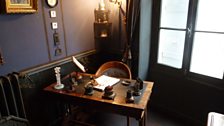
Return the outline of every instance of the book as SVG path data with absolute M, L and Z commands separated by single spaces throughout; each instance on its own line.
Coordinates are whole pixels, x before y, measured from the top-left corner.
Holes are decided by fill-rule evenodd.
M 114 85 L 120 81 L 121 80 L 117 78 L 104 75 L 103 75 L 99 77 L 95 79 L 95 80 L 97 84 L 98 85 L 93 86 L 93 88 L 98 90 L 102 91 L 106 88 L 105 87 L 109 86 L 113 86 Z

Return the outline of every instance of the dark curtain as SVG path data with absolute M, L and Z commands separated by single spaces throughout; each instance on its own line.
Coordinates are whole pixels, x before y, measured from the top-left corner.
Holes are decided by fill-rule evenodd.
M 138 73 L 138 64 L 139 46 L 139 30 L 140 12 L 140 0 L 127 0 L 126 15 L 126 22 L 127 38 L 127 43 L 125 49 L 124 58 L 123 58 L 126 63 L 128 64 L 132 71 L 133 75 L 133 77 L 136 77 Z

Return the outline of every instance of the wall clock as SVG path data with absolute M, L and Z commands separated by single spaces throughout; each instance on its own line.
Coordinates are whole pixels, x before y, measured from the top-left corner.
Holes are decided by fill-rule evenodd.
M 53 8 L 54 7 L 58 4 L 58 0 L 46 0 L 47 3 L 49 7 Z

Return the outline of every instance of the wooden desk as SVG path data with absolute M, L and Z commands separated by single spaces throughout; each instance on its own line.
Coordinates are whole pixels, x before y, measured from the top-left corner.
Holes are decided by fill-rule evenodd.
M 153 82 L 144 81 L 143 88 L 141 92 L 141 96 L 135 96 L 135 102 L 133 103 L 126 103 L 125 99 L 127 90 L 132 88 L 134 87 L 132 87 L 135 82 L 135 80 L 128 80 L 132 82 L 132 84 L 128 86 L 125 86 L 120 83 L 116 84 L 113 89 L 116 94 L 116 96 L 114 100 L 110 100 L 102 99 L 103 92 L 98 91 L 94 90 L 94 94 L 92 96 L 84 95 L 84 86 L 90 79 L 88 74 L 82 76 L 85 78 L 83 82 L 76 87 L 75 86 L 76 90 L 75 92 L 69 92 L 65 90 L 56 90 L 53 88 L 56 83 L 54 83 L 44 88 L 44 91 L 48 92 L 53 95 L 68 103 L 83 106 L 88 107 L 88 109 L 93 109 L 98 111 L 109 112 L 110 112 L 126 116 L 136 118 L 139 122 L 139 126 L 146 126 L 147 112 L 147 104 L 149 100 L 152 90 L 153 86 Z M 64 84 L 67 83 L 65 79 L 62 83 L 64 82 Z

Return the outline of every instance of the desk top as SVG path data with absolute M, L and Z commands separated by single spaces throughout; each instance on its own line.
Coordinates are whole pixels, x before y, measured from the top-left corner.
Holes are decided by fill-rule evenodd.
M 137 82 L 134 80 L 129 80 L 132 83 L 128 86 L 121 85 L 121 81 L 117 83 L 117 84 L 113 86 L 113 90 L 116 94 L 116 97 L 112 100 L 103 99 L 102 97 L 104 92 L 99 91 L 95 90 L 92 96 L 85 95 L 84 92 L 85 91 L 84 86 L 90 79 L 89 78 L 91 74 L 81 74 L 85 77 L 84 81 L 77 86 L 76 85 L 75 90 L 74 92 L 70 92 L 63 89 L 62 90 L 58 90 L 54 89 L 54 85 L 57 83 L 54 83 L 44 88 L 44 91 L 46 91 L 59 97 L 66 101 L 71 102 L 78 105 L 87 106 L 92 109 L 92 108 L 102 110 L 109 110 L 123 115 L 127 115 L 140 119 L 142 115 L 142 112 L 147 108 L 147 104 L 149 100 L 152 90 L 153 86 L 153 82 L 144 81 L 143 88 L 141 91 L 141 95 L 139 96 L 135 96 L 135 99 L 134 103 L 126 103 L 126 94 L 127 90 L 132 89 L 131 84 Z M 68 76 L 67 76 L 63 79 L 62 83 L 66 83 L 66 78 L 68 78 Z M 126 80 L 128 79 L 120 79 L 122 80 Z

